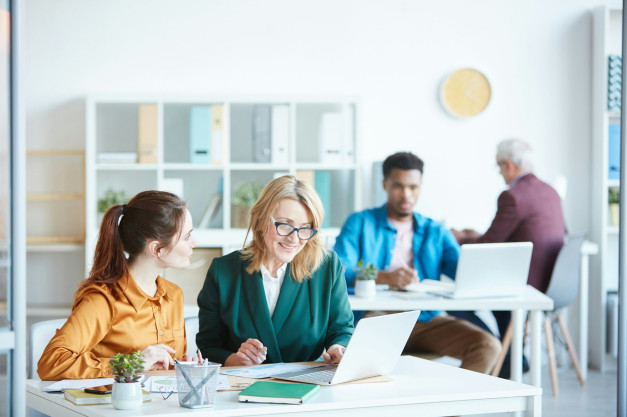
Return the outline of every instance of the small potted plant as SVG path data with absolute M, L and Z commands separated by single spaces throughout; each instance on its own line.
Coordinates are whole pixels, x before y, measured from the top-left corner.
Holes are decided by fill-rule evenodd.
M 373 298 L 376 294 L 375 282 L 377 277 L 378 271 L 371 263 L 365 264 L 363 259 L 358 261 L 356 268 L 353 270 L 356 272 L 355 283 L 355 296 L 365 298 Z
M 111 207 L 115 205 L 119 205 L 124 204 L 128 202 L 128 198 L 124 190 L 115 190 L 109 187 L 105 192 L 102 198 L 98 199 L 97 203 L 98 215 L 98 223 L 100 223 L 105 212 Z
M 232 223 L 234 228 L 247 228 L 248 226 L 250 214 L 250 210 L 257 200 L 260 194 L 263 189 L 262 185 L 255 181 L 248 182 L 239 183 L 236 188 L 232 200 L 233 208 Z
M 610 216 L 610 222 L 612 226 L 617 226 L 619 223 L 619 209 L 620 195 L 618 190 L 613 188 L 609 189 L 608 197 Z
M 138 380 L 141 376 L 140 372 L 144 370 L 144 356 L 139 350 L 130 354 L 123 354 L 119 353 L 113 356 L 109 364 L 114 380 L 112 391 L 112 404 L 115 409 L 136 409 L 142 406 L 143 398 L 143 394 L 141 384 Z

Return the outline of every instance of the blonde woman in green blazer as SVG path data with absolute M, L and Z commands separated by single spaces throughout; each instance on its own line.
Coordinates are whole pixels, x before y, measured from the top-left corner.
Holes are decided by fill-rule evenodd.
M 323 220 L 324 212 L 319 197 L 310 185 L 291 176 L 283 176 L 272 181 L 266 186 L 252 209 L 248 233 L 252 232 L 252 240 L 241 250 L 213 260 L 198 298 L 200 327 L 196 340 L 201 353 L 210 360 L 228 366 L 283 362 L 311 361 L 320 358 L 329 363 L 339 363 L 354 329 L 352 312 L 348 301 L 343 268 L 336 253 L 324 249 L 317 232 Z

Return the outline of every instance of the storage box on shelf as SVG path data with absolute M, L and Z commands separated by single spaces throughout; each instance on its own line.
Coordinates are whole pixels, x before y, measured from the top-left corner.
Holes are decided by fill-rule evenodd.
M 309 99 L 268 97 L 264 98 L 138 96 L 134 97 L 92 96 L 86 100 L 86 175 L 87 185 L 86 208 L 86 269 L 89 268 L 99 225 L 96 203 L 108 189 L 124 191 L 128 198 L 140 191 L 150 189 L 168 190 L 182 196 L 187 202 L 194 221 L 195 233 L 201 248 L 217 248 L 221 254 L 242 248 L 246 235 L 247 215 L 261 188 L 278 175 L 297 174 L 310 180 L 320 195 L 327 213 L 321 236 L 331 243 L 345 219 L 351 212 L 360 208 L 358 164 L 355 156 L 358 106 L 355 100 L 340 98 Z M 204 278 L 208 264 L 197 274 Z M 142 152 L 150 157 L 142 159 Z
M 616 82 L 618 69 L 616 56 L 621 55 L 622 25 L 622 10 L 603 6 L 595 9 L 593 13 L 593 67 L 592 138 L 592 163 L 591 230 L 590 239 L 599 245 L 599 255 L 591 258 L 591 274 L 589 300 L 589 359 L 590 365 L 603 371 L 614 366 L 615 359 L 608 354 L 607 337 L 607 306 L 608 294 L 616 291 L 618 284 L 618 227 L 612 224 L 608 197 L 611 191 L 619 189 L 618 170 L 619 155 L 617 154 L 620 134 L 620 89 Z

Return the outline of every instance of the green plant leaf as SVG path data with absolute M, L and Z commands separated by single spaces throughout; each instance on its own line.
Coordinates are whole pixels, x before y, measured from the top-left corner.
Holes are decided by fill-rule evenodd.
M 139 350 L 130 354 L 123 354 L 119 353 L 114 355 L 110 361 L 109 366 L 116 382 L 125 383 L 135 382 L 141 377 L 140 372 L 143 371 L 145 362 L 143 354 Z

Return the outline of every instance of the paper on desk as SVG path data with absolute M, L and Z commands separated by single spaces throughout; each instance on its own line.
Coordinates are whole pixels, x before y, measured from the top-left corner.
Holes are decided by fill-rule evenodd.
M 104 385 L 112 384 L 114 380 L 113 378 L 97 378 L 93 379 L 69 379 L 58 381 L 41 389 L 45 392 L 50 392 L 61 391 L 67 389 L 78 389 L 89 388 Z
M 260 379 L 272 377 L 272 376 L 284 373 L 298 371 L 318 366 L 325 365 L 321 361 L 321 365 L 305 365 L 284 363 L 280 363 L 252 366 L 243 368 L 221 371 L 221 374 L 256 379 Z
M 406 291 L 415 292 L 428 292 L 431 290 L 439 290 L 452 291 L 456 288 L 454 283 L 444 282 L 437 280 L 427 279 L 422 280 L 422 281 L 410 284 L 402 288 Z
M 161 392 L 178 392 L 177 383 L 177 376 L 151 376 L 145 383 L 146 390 L 154 393 Z M 226 375 L 217 375 L 217 391 L 225 390 L 229 390 L 231 388 Z

